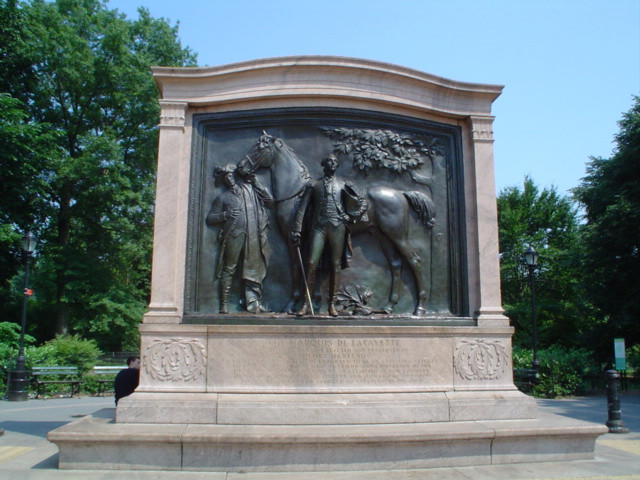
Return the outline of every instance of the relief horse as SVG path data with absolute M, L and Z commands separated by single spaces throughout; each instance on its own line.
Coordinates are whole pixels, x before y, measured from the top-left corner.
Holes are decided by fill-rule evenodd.
M 387 186 L 374 184 L 366 187 L 362 193 L 369 203 L 366 219 L 350 226 L 351 234 L 368 233 L 376 237 L 388 262 L 391 273 L 391 292 L 384 312 L 391 313 L 398 302 L 403 258 L 412 270 L 416 285 L 418 302 L 413 315 L 425 316 L 430 298 L 431 284 L 431 230 L 434 224 L 435 207 L 428 195 L 418 191 L 405 192 Z M 238 166 L 252 172 L 261 168 L 268 168 L 271 172 L 272 193 L 276 203 L 275 215 L 279 231 L 287 241 L 292 273 L 292 297 L 285 310 L 291 312 L 303 293 L 302 274 L 297 250 L 289 240 L 297 206 L 304 188 L 312 179 L 306 167 L 293 151 L 283 140 L 264 133 Z

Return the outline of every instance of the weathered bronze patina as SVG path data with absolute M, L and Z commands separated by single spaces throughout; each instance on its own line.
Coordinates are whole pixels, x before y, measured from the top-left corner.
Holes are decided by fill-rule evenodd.
M 338 316 L 336 304 L 340 284 L 339 279 L 339 271 L 348 264 L 348 258 L 351 254 L 349 230 L 348 224 L 359 222 L 364 216 L 368 207 L 367 201 L 356 193 L 353 186 L 338 179 L 335 174 L 339 165 L 337 157 L 332 154 L 323 158 L 321 163 L 324 173 L 324 178 L 307 184 L 300 204 L 297 209 L 290 237 L 295 248 L 301 246 L 301 233 L 304 216 L 312 201 L 314 212 L 310 229 L 309 248 L 309 256 L 306 272 L 306 282 L 309 292 L 314 290 L 316 270 L 323 252 L 328 245 L 330 259 L 329 303 L 328 314 L 334 317 Z M 303 304 L 297 315 L 305 315 L 310 312 L 311 297 L 306 295 Z
M 241 167 L 235 168 L 231 164 L 213 170 L 217 186 L 223 185 L 228 189 L 213 202 L 206 219 L 208 226 L 222 225 L 219 237 L 219 251 L 216 275 L 220 282 L 219 313 L 227 315 L 231 286 L 239 263 L 242 262 L 241 275 L 243 285 L 246 310 L 252 313 L 262 313 L 267 311 L 260 303 L 262 295 L 262 284 L 267 272 L 267 229 L 270 221 L 264 206 L 273 207 L 273 199 L 269 193 L 260 183 L 251 172 Z M 237 183 L 234 174 L 238 176 L 239 180 Z
M 205 322 L 208 314 L 220 313 L 239 314 L 243 311 L 266 318 L 291 313 L 329 317 L 406 318 L 467 316 L 462 291 L 466 288 L 461 273 L 462 242 L 460 232 L 463 218 L 459 202 L 460 176 L 458 135 L 456 129 L 420 122 L 417 126 L 397 117 L 346 122 L 341 113 L 353 118 L 355 112 L 298 112 L 290 108 L 284 116 L 265 117 L 249 113 L 222 117 L 211 115 L 201 117 L 196 135 L 193 182 L 196 193 L 190 214 L 190 251 L 187 274 L 186 317 Z M 216 171 L 214 182 L 207 180 L 206 172 Z M 237 165 L 222 163 L 229 159 L 237 159 Z M 212 205 L 207 215 L 201 205 Z

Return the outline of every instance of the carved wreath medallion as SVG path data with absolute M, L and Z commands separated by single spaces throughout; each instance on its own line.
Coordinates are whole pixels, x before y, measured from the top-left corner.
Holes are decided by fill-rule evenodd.
M 154 339 L 144 352 L 144 367 L 146 371 L 153 379 L 161 381 L 193 381 L 205 377 L 206 361 L 206 351 L 204 345 L 196 339 L 187 340 L 176 338 L 162 340 Z
M 508 355 L 506 349 L 499 341 L 478 340 L 472 341 L 463 341 L 456 347 L 455 354 L 455 369 L 459 376 L 468 380 L 487 380 L 499 378 L 504 372 L 508 364 Z

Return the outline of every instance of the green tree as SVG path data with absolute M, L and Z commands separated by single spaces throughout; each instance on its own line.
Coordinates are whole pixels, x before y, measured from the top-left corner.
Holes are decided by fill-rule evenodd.
M 26 100 L 26 93 L 35 86 L 37 80 L 32 68 L 32 59 L 29 54 L 30 50 L 23 40 L 25 20 L 25 12 L 18 7 L 18 0 L 0 0 L 0 92 L 7 93 L 20 100 Z
M 591 301 L 600 309 L 603 321 L 593 337 L 601 350 L 611 357 L 613 337 L 624 337 L 628 346 L 640 343 L 640 219 L 640 97 L 634 97 L 634 104 L 619 123 L 620 131 L 615 137 L 616 147 L 611 158 L 592 157 L 587 166 L 587 174 L 573 193 L 584 207 L 587 222 L 583 238 L 585 271 L 588 278 L 588 290 Z
M 0 183 L 2 190 L 0 197 L 0 263 L 0 303 L 6 319 L 18 320 L 21 301 L 22 279 L 13 287 L 12 281 L 22 270 L 24 264 L 21 238 L 26 230 L 32 229 L 45 220 L 47 182 L 42 172 L 49 157 L 57 154 L 58 148 L 56 144 L 57 134 L 46 125 L 27 121 L 29 116 L 26 107 L 17 99 L 5 93 L 0 93 Z
M 55 134 L 45 125 L 30 121 L 25 101 L 27 89 L 35 84 L 30 58 L 23 42 L 25 14 L 17 5 L 17 0 L 0 0 L 0 183 L 2 190 L 0 197 L 0 303 L 5 319 L 18 319 L 21 295 L 13 295 L 11 280 L 22 268 L 21 237 L 26 229 L 31 229 L 43 219 L 43 195 L 46 185 L 45 180 L 41 174 L 47 158 L 55 148 Z
M 584 300 L 584 285 L 582 280 L 580 258 L 580 240 L 577 210 L 570 198 L 559 195 L 554 187 L 540 191 L 531 178 L 525 177 L 523 188 L 510 186 L 501 191 L 498 197 L 498 214 L 503 304 L 506 312 L 516 329 L 514 344 L 527 347 L 531 346 L 531 295 L 528 279 L 528 270 L 523 260 L 523 252 L 529 244 L 539 252 L 539 266 L 536 272 L 536 293 L 538 317 L 538 338 L 540 347 L 556 344 L 567 346 L 579 346 L 584 336 L 591 328 L 592 315 L 588 304 Z
M 151 18 L 147 10 L 140 8 L 138 20 L 131 21 L 99 0 L 59 0 L 55 2 L 33 0 L 20 6 L 21 40 L 13 44 L 15 58 L 29 58 L 30 64 L 26 70 L 39 80 L 24 94 L 29 110 L 28 124 L 45 125 L 57 136 L 57 150 L 46 158 L 46 163 L 33 168 L 45 180 L 46 188 L 39 198 L 45 207 L 39 218 L 41 241 L 34 281 L 37 295 L 31 318 L 44 331 L 37 333 L 38 338 L 50 338 L 54 330 L 62 335 L 72 331 L 98 339 L 103 349 L 117 349 L 134 333 L 148 299 L 155 165 L 157 153 L 158 92 L 150 70 L 151 65 L 185 66 L 195 64 L 195 54 L 180 45 L 177 26 L 170 26 L 166 20 Z M 15 207 L 7 215 L 17 215 Z

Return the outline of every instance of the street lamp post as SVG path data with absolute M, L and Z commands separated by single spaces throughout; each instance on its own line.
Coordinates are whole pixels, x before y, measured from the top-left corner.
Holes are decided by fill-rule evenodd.
M 25 272 L 21 326 L 21 330 L 18 355 L 15 367 L 10 373 L 10 381 L 8 387 L 7 397 L 9 401 L 24 401 L 28 400 L 29 379 L 29 374 L 25 367 L 24 344 L 24 340 L 26 325 L 26 317 L 27 301 L 32 292 L 28 288 L 30 259 L 35 250 L 36 238 L 30 231 L 23 238 L 23 249 L 26 253 L 25 257 Z
M 529 246 L 524 254 L 525 263 L 527 264 L 529 275 L 529 279 L 531 295 L 531 307 L 532 329 L 532 338 L 533 356 L 532 367 L 536 372 L 539 370 L 539 366 L 537 346 L 537 317 L 536 306 L 535 283 L 535 277 L 534 272 L 538 264 L 538 252 L 530 246 Z

